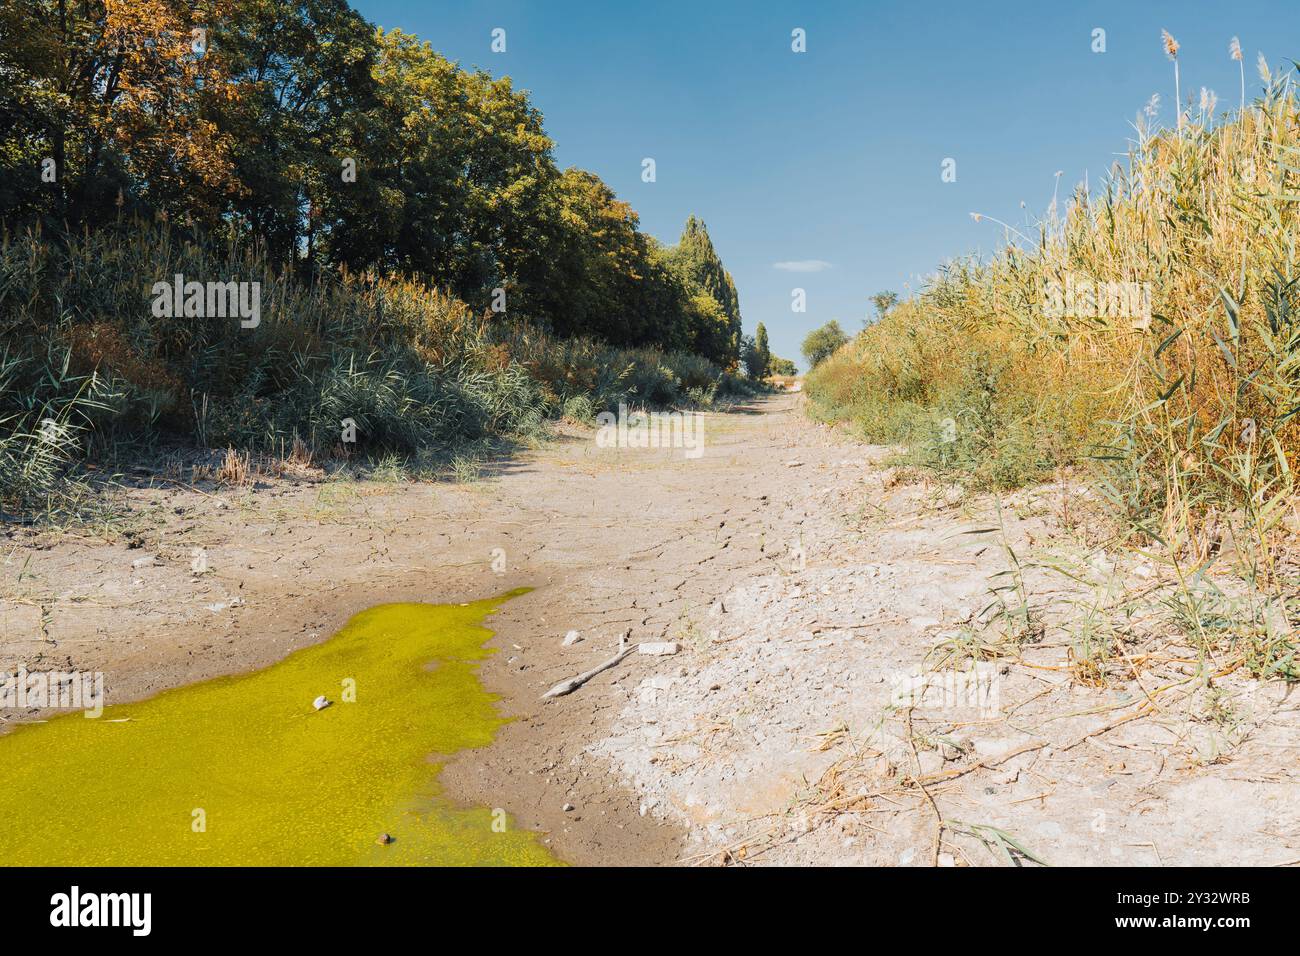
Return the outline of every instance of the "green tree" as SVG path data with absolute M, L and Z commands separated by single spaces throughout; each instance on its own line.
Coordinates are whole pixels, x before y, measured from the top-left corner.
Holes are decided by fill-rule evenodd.
M 755 337 L 742 334 L 739 350 L 740 362 L 743 366 L 746 374 L 749 378 L 754 378 L 754 371 L 758 366 L 757 353 Z
M 795 376 L 797 373 L 797 368 L 794 362 L 788 359 L 773 356 L 770 365 L 770 374 L 782 376 Z
M 6 228 L 41 222 L 51 231 L 94 229 L 128 216 L 166 214 L 178 239 L 198 241 L 207 233 L 257 246 L 303 278 L 328 268 L 402 275 L 438 286 L 480 310 L 498 305 L 505 290 L 506 322 L 526 317 L 564 336 L 590 335 L 612 343 L 694 351 L 729 369 L 738 364 L 742 330 L 738 294 L 701 221 L 690 216 L 677 246 L 667 249 L 641 231 L 637 214 L 591 172 L 558 169 L 540 113 L 510 79 L 462 69 L 410 34 L 378 30 L 342 0 L 5 0 L 0 3 L 0 219 Z M 42 180 L 42 167 L 53 164 L 55 178 Z
M 209 57 L 220 63 L 242 95 L 218 113 L 217 123 L 238 145 L 234 153 L 236 175 L 247 191 L 232 206 L 230 224 L 241 235 L 254 237 L 265 245 L 273 259 L 295 263 L 316 258 L 339 211 L 328 191 L 339 181 L 343 157 L 357 155 L 348 140 L 349 127 L 375 106 L 376 87 L 372 73 L 379 53 L 374 28 L 343 0 L 234 0 L 236 11 L 213 27 Z
M 722 306 L 713 296 L 697 288 L 685 298 L 683 308 L 686 330 L 691 350 L 727 368 L 734 367 L 739 358 L 739 343 L 733 336 L 731 323 Z
M 757 327 L 755 339 L 756 351 L 756 358 L 759 364 L 757 378 L 766 378 L 769 372 L 771 357 L 768 334 L 764 324 L 760 322 Z
M 832 320 L 821 327 L 810 332 L 805 338 L 802 344 L 802 352 L 811 367 L 815 367 L 848 342 L 848 338 L 836 320 Z
M 603 181 L 592 173 L 570 168 L 559 179 L 559 216 L 554 228 L 547 277 L 529 301 L 530 311 L 548 317 L 555 333 L 562 335 L 594 335 L 614 344 L 688 344 L 683 329 L 683 303 L 686 292 L 667 268 L 654 240 L 639 231 L 639 218 L 627 203 L 620 201 Z
M 343 182 L 336 172 L 331 179 L 330 257 L 356 270 L 372 267 L 419 276 L 447 288 L 479 309 L 493 305 L 495 288 L 505 289 L 507 314 L 561 319 L 568 333 L 594 315 L 593 300 L 606 294 L 628 258 L 640 255 L 636 218 L 596 177 L 576 171 L 562 176 L 552 160 L 552 142 L 543 130 L 541 115 L 507 78 L 495 79 L 483 71 L 465 71 L 433 50 L 430 44 L 397 29 L 377 34 L 378 51 L 373 70 L 376 106 L 355 115 L 342 154 L 356 158 L 356 183 Z M 569 291 L 580 303 L 579 316 L 570 316 L 561 299 Z M 605 254 L 615 259 L 608 269 L 593 268 Z
M 693 350 L 725 367 L 733 367 L 739 359 L 742 325 L 737 292 L 732 278 L 723 265 L 712 243 L 704 223 L 693 215 L 688 218 L 679 242 L 670 255 L 673 263 L 687 285 L 714 299 L 719 310 L 704 309 L 709 318 L 704 322 L 697 314 L 692 330 Z

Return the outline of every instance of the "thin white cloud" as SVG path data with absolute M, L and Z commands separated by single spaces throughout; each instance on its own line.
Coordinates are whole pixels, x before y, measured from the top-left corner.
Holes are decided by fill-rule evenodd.
M 832 264 L 825 261 L 824 260 L 805 260 L 783 261 L 774 263 L 772 267 L 780 271 L 795 272 L 820 272 L 832 268 Z

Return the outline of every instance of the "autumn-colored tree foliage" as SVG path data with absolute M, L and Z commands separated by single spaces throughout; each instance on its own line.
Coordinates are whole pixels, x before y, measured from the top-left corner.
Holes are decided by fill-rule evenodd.
M 241 188 L 232 174 L 234 143 L 211 118 L 234 103 L 241 91 L 203 51 L 205 26 L 231 13 L 227 0 L 83 0 L 6 0 L 0 11 L 0 207 L 8 221 L 40 221 L 47 225 L 97 226 L 118 215 L 122 207 L 178 214 L 192 212 L 215 217 Z
M 668 251 L 640 230 L 637 214 L 592 173 L 557 168 L 540 113 L 509 79 L 461 68 L 409 33 L 378 30 L 341 0 L 6 0 L 0 14 L 0 218 L 10 233 L 38 224 L 49 237 L 166 217 L 173 227 L 245 244 L 303 279 L 332 269 L 405 276 L 441 288 L 504 322 L 540 326 L 560 335 L 592 335 L 616 345 L 649 345 L 692 350 L 725 367 L 735 367 L 740 343 L 740 312 L 735 288 L 700 221 L 691 216 L 678 246 Z

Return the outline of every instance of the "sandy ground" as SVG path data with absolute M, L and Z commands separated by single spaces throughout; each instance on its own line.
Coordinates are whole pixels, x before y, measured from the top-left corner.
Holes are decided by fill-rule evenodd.
M 572 863 L 1033 864 L 1285 863 L 1300 858 L 1300 797 L 1294 784 L 1299 717 L 1282 684 L 1258 685 L 1238 670 L 1198 683 L 1194 653 L 1170 645 L 1157 626 L 1135 627 L 1119 645 L 1132 659 L 1100 687 L 1076 664 L 1080 640 L 1113 636 L 1114 609 L 1164 586 L 1137 555 L 1098 554 L 1086 495 L 1064 485 L 1029 490 L 996 504 L 932 482 L 907 480 L 880 464 L 885 453 L 806 420 L 795 396 L 777 396 L 706 419 L 704 456 L 691 459 L 680 449 L 599 448 L 590 429 L 565 428 L 554 442 L 493 465 L 482 480 L 460 485 L 269 479 L 251 487 L 192 489 L 145 474 L 123 496 L 130 513 L 100 534 L 54 534 L 9 527 L 0 540 L 0 668 L 102 670 L 110 703 L 137 699 L 171 686 L 263 666 L 328 636 L 358 610 L 387 601 L 466 601 L 531 586 L 493 617 L 495 654 L 482 677 L 512 718 L 490 748 L 458 755 L 443 773 L 446 792 L 459 801 L 504 808 Z M 988 604 L 1014 560 L 1049 551 L 1083 563 L 1082 583 L 1034 567 L 1022 575 L 1035 612 L 1035 634 L 1016 660 L 994 659 L 974 676 L 932 670 L 946 641 L 977 644 L 997 628 Z M 568 696 L 543 702 L 544 690 L 610 657 L 628 628 L 633 641 L 678 641 L 678 655 L 633 655 Z M 8 723 L 38 715 L 8 712 Z

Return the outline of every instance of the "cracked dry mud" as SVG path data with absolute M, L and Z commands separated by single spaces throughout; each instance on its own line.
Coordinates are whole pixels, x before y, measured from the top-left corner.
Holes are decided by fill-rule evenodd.
M 598 449 L 590 429 L 565 428 L 554 442 L 493 465 L 483 481 L 461 486 L 271 480 L 268 487 L 201 492 L 164 483 L 125 492 L 135 515 L 110 539 L 8 530 L 0 570 L 0 666 L 104 671 L 109 702 L 136 699 L 176 685 L 267 665 L 328 636 L 358 610 L 389 601 L 459 602 L 531 586 L 493 617 L 495 655 L 483 666 L 483 680 L 512 718 L 489 748 L 457 755 L 441 776 L 448 795 L 468 803 L 506 808 L 520 825 L 542 830 L 559 857 L 574 863 L 976 864 L 1041 861 L 1083 864 L 1274 864 L 1300 858 L 1300 800 L 1294 787 L 1297 714 L 1282 685 L 1257 684 L 1236 671 L 1219 676 L 1211 709 L 1185 652 L 1155 642 L 1133 648 L 1135 677 L 1089 687 L 1070 666 L 1071 623 L 1094 592 L 1041 570 L 1026 571 L 1025 586 L 1049 626 L 1016 660 L 991 663 L 995 710 L 942 694 L 901 706 L 898 690 L 947 639 L 981 632 L 994 576 L 1008 567 L 1008 552 L 1074 548 L 1079 527 L 1063 528 L 1075 489 L 1051 486 L 1010 495 L 1001 511 L 1004 533 L 973 533 L 999 523 L 994 501 L 929 482 L 900 482 L 884 453 L 805 419 L 796 396 L 778 396 L 707 418 L 704 456 L 687 460 L 682 450 Z M 676 656 L 633 655 L 568 696 L 542 702 L 544 690 L 609 658 L 628 627 L 633 641 L 677 640 Z M 1131 554 L 1107 558 L 1104 599 L 1161 585 Z M 210 571 L 191 574 L 194 548 L 203 548 Z M 505 570 L 492 570 L 494 548 L 505 552 Z

